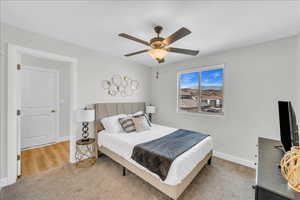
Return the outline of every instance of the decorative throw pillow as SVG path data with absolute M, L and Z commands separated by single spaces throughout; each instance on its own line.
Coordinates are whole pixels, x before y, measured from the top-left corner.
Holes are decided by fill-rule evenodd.
M 101 122 L 104 127 L 106 131 L 113 133 L 118 133 L 123 132 L 123 130 L 119 122 L 119 118 L 127 117 L 127 115 L 123 114 L 118 114 L 120 115 L 109 116 L 111 117 L 106 117 L 101 120 Z
M 145 117 L 143 116 L 139 117 L 132 118 L 132 120 L 133 120 L 136 131 L 139 132 L 147 130 L 151 129 L 150 128 L 150 127 Z
M 126 118 L 119 118 L 119 121 L 121 126 L 126 133 L 128 133 L 136 131 L 135 124 L 134 126 L 133 118 L 129 117 L 124 117 Z
M 144 117 L 146 121 L 150 127 L 152 126 L 150 121 L 147 115 L 148 114 L 140 114 L 138 115 L 134 115 L 133 117 L 135 118 Z

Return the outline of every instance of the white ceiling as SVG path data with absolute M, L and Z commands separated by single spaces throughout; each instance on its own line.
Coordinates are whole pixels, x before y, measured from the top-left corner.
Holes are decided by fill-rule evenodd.
M 87 1 L 5 1 L 3 21 L 14 26 L 53 37 L 121 57 L 125 54 L 139 50 L 147 49 L 143 45 L 117 36 L 122 32 L 147 40 L 154 37 L 153 25 L 161 25 L 165 28 L 161 36 L 166 37 L 183 26 L 191 30 L 192 34 L 170 46 L 200 50 L 201 55 L 276 39 L 300 33 L 300 1 L 221 1 L 217 2 L 201 1 L 144 1 L 97 1 L 93 0 Z M 128 59 L 145 65 L 154 66 L 158 65 L 147 53 L 127 58 Z M 191 58 L 191 56 L 176 54 L 169 54 L 166 58 L 166 64 Z

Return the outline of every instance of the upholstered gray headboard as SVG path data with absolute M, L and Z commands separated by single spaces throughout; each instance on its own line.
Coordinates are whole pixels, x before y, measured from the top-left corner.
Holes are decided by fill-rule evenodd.
M 134 102 L 132 103 L 102 103 L 94 104 L 95 114 L 95 127 L 96 133 L 102 130 L 103 130 L 103 128 L 100 122 L 101 119 L 105 117 L 111 116 L 119 114 L 129 114 L 134 113 L 140 111 L 145 111 L 145 102 Z

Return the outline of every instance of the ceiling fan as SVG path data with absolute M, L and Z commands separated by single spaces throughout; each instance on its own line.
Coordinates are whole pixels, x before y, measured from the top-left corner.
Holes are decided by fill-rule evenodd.
M 142 40 L 124 33 L 119 34 L 119 36 L 128 39 L 132 40 L 136 42 L 141 43 L 147 46 L 151 47 L 151 49 L 147 49 L 124 55 L 127 56 L 131 56 L 147 52 L 159 63 L 163 63 L 164 61 L 165 56 L 170 52 L 183 54 L 195 56 L 200 52 L 196 50 L 184 49 L 180 48 L 168 47 L 170 45 L 180 39 L 190 34 L 192 32 L 191 31 L 184 27 L 181 28 L 166 38 L 160 37 L 160 34 L 164 27 L 160 26 L 156 26 L 153 30 L 157 33 L 157 37 L 152 38 L 149 42 Z

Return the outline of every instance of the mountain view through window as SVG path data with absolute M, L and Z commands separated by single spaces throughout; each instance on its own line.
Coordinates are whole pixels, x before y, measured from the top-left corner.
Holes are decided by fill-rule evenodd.
M 186 73 L 179 73 L 179 94 L 178 103 L 179 111 L 191 112 L 218 113 L 223 113 L 223 103 L 224 99 L 223 90 L 223 82 L 224 68 L 217 68 L 209 69 L 205 69 Z

